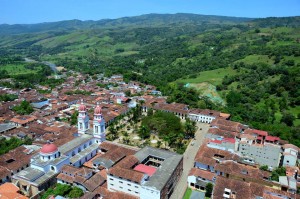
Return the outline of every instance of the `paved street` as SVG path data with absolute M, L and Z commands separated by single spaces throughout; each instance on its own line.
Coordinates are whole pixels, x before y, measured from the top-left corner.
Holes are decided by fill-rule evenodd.
M 191 142 L 186 150 L 184 154 L 183 167 L 183 172 L 181 177 L 178 182 L 172 195 L 171 194 L 171 199 L 181 199 L 183 196 L 185 192 L 187 185 L 187 178 L 189 171 L 194 165 L 194 159 L 198 150 L 202 143 L 209 128 L 209 124 L 198 123 L 197 125 L 198 129 L 195 134 L 195 136 L 196 140 L 191 141 Z M 191 143 L 193 143 L 194 141 L 194 145 L 192 147 Z M 202 129 L 202 130 L 199 129 L 203 128 Z

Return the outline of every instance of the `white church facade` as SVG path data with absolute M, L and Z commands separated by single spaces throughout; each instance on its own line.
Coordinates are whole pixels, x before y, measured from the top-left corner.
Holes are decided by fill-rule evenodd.
M 102 114 L 101 107 L 97 104 L 94 113 L 93 127 L 89 129 L 89 116 L 88 116 L 86 107 L 82 101 L 79 107 L 78 124 L 78 136 L 69 142 L 59 147 L 54 144 L 50 143 L 45 144 L 41 149 L 39 154 L 36 155 L 31 158 L 31 162 L 29 167 L 16 174 L 12 177 L 13 183 L 15 183 L 25 195 L 30 197 L 37 195 L 41 191 L 46 189 L 54 183 L 55 183 L 55 177 L 60 171 L 63 165 L 71 165 L 77 167 L 81 166 L 96 155 L 98 150 L 99 144 L 105 141 L 105 122 Z

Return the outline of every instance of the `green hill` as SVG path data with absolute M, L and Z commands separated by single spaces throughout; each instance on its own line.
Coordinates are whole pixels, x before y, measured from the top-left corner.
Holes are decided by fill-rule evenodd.
M 300 88 L 299 76 L 300 60 L 300 17 L 291 17 L 255 19 L 189 14 L 150 14 L 134 17 L 128 17 L 95 21 L 84 21 L 74 20 L 27 25 L 0 25 L 0 70 L 5 74 L 0 77 L 10 76 L 11 70 L 5 72 L 5 68 L 10 69 L 16 64 L 9 58 L 14 57 L 22 58 L 26 57 L 38 60 L 51 61 L 68 69 L 77 70 L 88 74 L 103 73 L 110 75 L 117 72 L 124 75 L 125 80 L 134 80 L 155 85 L 165 94 L 170 95 L 170 101 L 175 101 L 187 103 L 192 107 L 210 108 L 217 109 L 231 113 L 233 120 L 244 122 L 255 128 L 265 129 L 300 146 L 299 124 Z M 27 74 L 26 67 L 18 68 L 20 73 Z M 206 97 L 198 99 L 197 92 L 205 93 Z M 180 83 L 190 83 L 191 88 L 184 87 Z

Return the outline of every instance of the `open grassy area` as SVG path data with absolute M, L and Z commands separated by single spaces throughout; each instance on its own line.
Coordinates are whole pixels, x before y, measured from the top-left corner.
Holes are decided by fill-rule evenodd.
M 200 91 L 201 92 L 203 96 L 205 96 L 209 97 L 212 101 L 216 103 L 225 104 L 225 102 L 220 95 L 216 90 L 216 86 L 222 83 L 223 78 L 227 75 L 234 75 L 238 72 L 230 67 L 226 67 L 228 68 L 222 68 L 209 71 L 200 72 L 197 76 L 196 78 L 192 78 L 180 79 L 175 82 L 178 82 L 188 84 L 188 86 L 193 87 Z
M 235 62 L 239 62 L 243 61 L 246 64 L 264 63 L 270 64 L 270 65 L 274 63 L 275 62 L 266 55 L 250 55 L 248 56 L 247 56 L 243 59 L 237 61 Z
M 189 199 L 192 193 L 192 189 L 191 188 L 187 188 L 187 189 L 184 195 L 183 199 Z
M 215 86 L 221 84 L 223 78 L 227 75 L 233 75 L 237 73 L 237 72 L 230 67 L 226 67 L 228 68 L 222 68 L 209 71 L 200 72 L 197 76 L 196 78 L 192 78 L 182 79 L 177 80 L 177 82 L 186 83 L 192 83 L 199 84 L 197 83 L 207 82 Z
M 24 64 L 20 64 L 22 63 L 18 64 L 9 64 L 2 66 L 0 66 L 1 71 L 2 70 L 6 70 L 7 71 L 9 75 L 15 75 L 24 74 L 35 73 L 41 68 L 37 68 L 34 70 L 32 70 L 25 68 Z

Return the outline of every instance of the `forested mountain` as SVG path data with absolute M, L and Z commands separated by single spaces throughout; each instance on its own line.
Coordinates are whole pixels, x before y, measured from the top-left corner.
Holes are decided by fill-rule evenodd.
M 174 101 L 187 103 L 192 107 L 217 109 L 231 113 L 234 120 L 249 124 L 253 127 L 267 130 L 300 146 L 300 133 L 298 125 L 300 124 L 300 81 L 299 77 L 300 63 L 300 17 L 254 19 L 198 15 L 192 14 L 151 14 L 135 17 L 129 17 L 96 21 L 82 21 L 76 20 L 28 25 L 0 25 L 0 66 L 2 70 L 3 77 L 12 76 L 6 70 L 5 66 L 26 57 L 41 60 L 51 61 L 68 69 L 78 70 L 88 74 L 103 73 L 109 75 L 115 73 L 123 73 L 126 80 L 135 80 L 156 85 L 164 94 L 170 95 L 169 102 Z M 220 68 L 225 69 L 226 75 L 219 74 L 219 80 L 212 83 L 206 78 L 207 85 L 216 87 L 216 92 L 224 102 L 223 104 L 216 103 L 203 94 L 197 83 L 204 83 L 198 80 L 202 78 L 203 71 L 212 71 L 212 80 L 217 75 Z M 181 81 L 188 83 L 192 82 L 196 83 L 192 89 L 176 83 Z
M 101 29 L 121 27 L 127 27 L 131 26 L 136 27 L 162 26 L 184 24 L 191 23 L 196 25 L 200 25 L 203 23 L 226 23 L 231 24 L 233 23 L 244 22 L 252 20 L 253 19 L 249 18 L 233 17 L 204 15 L 190 14 L 179 13 L 177 14 L 148 14 L 139 16 L 131 17 L 125 17 L 117 19 L 105 19 L 97 21 L 93 21 L 69 20 L 65 21 L 53 22 L 34 24 L 20 24 L 12 25 L 4 24 L 0 25 L 0 35 L 22 34 L 25 33 L 36 33 L 40 32 L 64 30 L 65 31 L 71 30 L 90 29 Z

